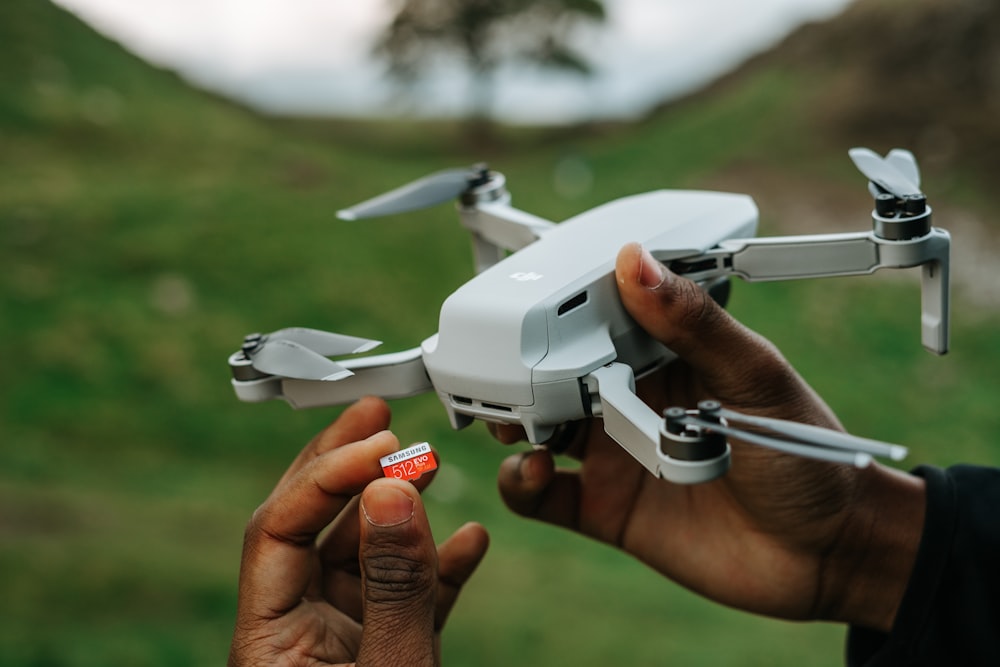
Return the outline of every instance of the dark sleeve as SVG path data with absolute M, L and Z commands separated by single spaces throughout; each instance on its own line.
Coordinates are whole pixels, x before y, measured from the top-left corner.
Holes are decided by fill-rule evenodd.
M 926 480 L 927 508 L 924 528 L 913 572 L 891 632 L 886 634 L 858 627 L 850 627 L 847 643 L 847 664 L 851 667 L 970 665 L 1000 665 L 1000 470 L 962 465 L 943 470 L 930 467 L 919 467 L 913 472 Z

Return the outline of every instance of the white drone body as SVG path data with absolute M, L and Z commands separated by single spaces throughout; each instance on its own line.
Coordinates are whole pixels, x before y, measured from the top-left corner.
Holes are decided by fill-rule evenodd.
M 619 299 L 613 270 L 618 250 L 628 242 L 640 242 L 654 257 L 714 293 L 734 275 L 750 282 L 871 273 L 881 268 L 923 267 L 922 338 L 926 348 L 939 354 L 947 351 L 949 234 L 930 225 L 931 211 L 919 189 L 919 176 L 913 155 L 896 149 L 885 159 L 865 149 L 852 149 L 851 156 L 869 181 L 876 203 L 873 232 L 755 239 L 759 212 L 750 196 L 729 193 L 664 190 L 618 199 L 557 224 L 513 208 L 502 175 L 479 168 L 441 172 L 340 213 L 342 218 L 355 219 L 411 210 L 457 197 L 460 221 L 473 235 L 477 275 L 451 294 L 441 307 L 438 332 L 410 351 L 335 361 L 327 358 L 371 349 L 376 342 L 307 329 L 284 329 L 271 334 L 247 336 L 242 349 L 229 357 L 237 397 L 252 402 L 281 398 L 297 408 L 344 404 L 370 394 L 397 399 L 433 390 L 438 394 L 455 429 L 477 420 L 522 426 L 532 444 L 546 443 L 561 425 L 590 417 L 602 417 L 606 432 L 653 474 L 680 484 L 715 479 L 729 468 L 729 445 L 703 456 L 674 447 L 678 440 L 702 442 L 702 425 L 667 428 L 665 419 L 635 395 L 635 379 L 666 364 L 675 356 L 633 322 Z M 810 443 L 799 454 L 864 465 L 872 454 L 899 457 L 901 449 L 865 447 L 803 436 L 800 431 L 763 445 L 787 450 L 790 437 Z

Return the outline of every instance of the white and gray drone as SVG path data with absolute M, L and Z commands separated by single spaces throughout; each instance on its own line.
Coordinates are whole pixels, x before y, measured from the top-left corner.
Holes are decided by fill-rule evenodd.
M 674 408 L 660 415 L 635 395 L 635 379 L 662 367 L 676 356 L 636 325 L 620 303 L 613 271 L 617 252 L 626 242 L 639 241 L 656 258 L 717 296 L 725 292 L 731 275 L 750 282 L 870 274 L 881 268 L 922 267 L 922 345 L 941 355 L 948 347 L 950 236 L 932 225 L 915 158 L 909 151 L 894 149 L 885 158 L 865 148 L 854 148 L 849 155 L 866 178 L 875 201 L 871 232 L 756 238 L 758 211 L 750 196 L 706 191 L 661 190 L 615 200 L 557 224 L 512 207 L 504 176 L 483 166 L 438 172 L 338 213 L 340 219 L 353 220 L 406 212 L 457 199 L 458 218 L 472 236 L 477 275 L 452 293 L 441 306 L 439 331 L 409 351 L 336 360 L 329 359 L 370 351 L 379 342 L 311 329 L 293 328 L 245 337 L 242 348 L 229 357 L 235 391 L 242 401 L 255 402 L 281 398 L 297 408 L 346 404 L 368 394 L 397 399 L 435 390 L 456 430 L 477 420 L 522 426 L 530 443 L 545 444 L 563 423 L 599 416 L 608 434 L 654 475 L 679 483 L 695 483 L 717 478 L 729 468 L 729 437 L 798 454 L 863 466 L 875 455 L 900 460 L 906 448 L 804 425 L 740 415 L 707 401 L 694 410 Z M 751 433 L 734 426 L 746 423 Z

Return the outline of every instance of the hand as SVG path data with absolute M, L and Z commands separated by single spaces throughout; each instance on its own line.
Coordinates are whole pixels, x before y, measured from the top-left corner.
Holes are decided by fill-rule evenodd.
M 578 471 L 556 471 L 551 453 L 543 449 L 510 457 L 500 466 L 499 487 L 505 502 L 518 513 L 569 528 L 617 546 L 682 585 L 719 602 L 742 609 L 783 618 L 843 620 L 886 631 L 890 627 L 910 573 L 923 521 L 923 481 L 876 465 L 863 470 L 809 460 L 733 441 L 732 468 L 723 478 L 696 486 L 679 486 L 653 477 L 605 433 L 599 419 L 583 422 L 568 452 L 583 460 Z M 700 400 L 713 397 L 734 410 L 840 429 L 834 414 L 769 342 L 740 324 L 692 282 L 670 273 L 635 243 L 621 250 L 615 267 L 620 295 L 627 310 L 645 330 L 677 354 L 680 359 L 638 383 L 638 394 L 656 410 L 673 405 L 692 407 Z M 493 427 L 495 437 L 510 443 L 524 434 L 510 427 Z
M 370 398 L 356 402 L 302 451 L 264 504 L 256 511 L 247 528 L 240 577 L 237 619 L 229 662 L 232 667 L 282 664 L 439 665 L 438 634 L 460 590 L 483 557 L 489 537 L 479 524 L 466 524 L 436 550 L 417 488 L 408 482 L 383 478 L 378 459 L 400 448 L 397 439 L 388 431 L 389 409 L 381 400 Z M 421 489 L 430 482 L 430 474 L 418 480 Z

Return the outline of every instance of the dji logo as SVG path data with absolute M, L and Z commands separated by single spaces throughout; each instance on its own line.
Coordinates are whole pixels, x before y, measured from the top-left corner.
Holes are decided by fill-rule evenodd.
M 533 272 L 515 272 L 508 277 L 518 281 L 524 282 L 531 281 L 535 281 L 541 279 L 544 275 Z

